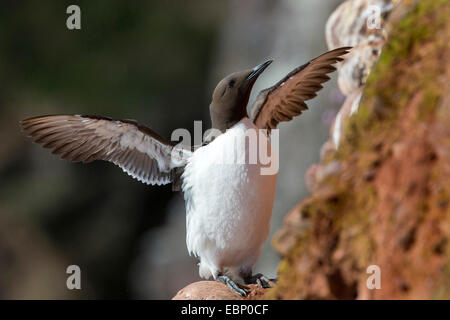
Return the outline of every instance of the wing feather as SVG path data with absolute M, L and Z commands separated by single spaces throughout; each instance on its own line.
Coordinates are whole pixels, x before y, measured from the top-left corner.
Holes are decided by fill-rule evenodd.
M 294 117 L 299 115 L 308 108 L 305 102 L 315 97 L 318 91 L 323 88 L 322 84 L 331 78 L 326 74 L 336 71 L 336 68 L 332 65 L 343 60 L 342 56 L 348 53 L 351 47 L 343 47 L 328 52 L 295 69 L 273 86 L 260 92 L 251 108 L 250 117 L 258 128 L 270 130 L 276 128 L 279 122 L 291 120 Z
M 81 115 L 51 115 L 31 118 L 21 121 L 22 130 L 36 142 L 47 148 L 51 149 L 52 154 L 60 155 L 61 158 L 74 162 L 82 162 L 86 163 L 96 160 L 104 160 L 116 164 L 132 177 L 146 184 L 167 184 L 174 180 L 174 168 L 183 167 L 188 155 L 187 150 L 180 150 L 148 128 L 132 120 L 116 120 L 104 117 Z

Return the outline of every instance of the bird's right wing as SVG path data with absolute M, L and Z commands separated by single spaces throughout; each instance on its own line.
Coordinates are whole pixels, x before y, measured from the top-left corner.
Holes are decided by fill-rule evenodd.
M 322 84 L 330 79 L 327 74 L 336 70 L 333 64 L 343 60 L 342 56 L 348 53 L 351 47 L 343 47 L 328 52 L 295 69 L 273 86 L 260 92 L 250 111 L 250 117 L 258 128 L 265 129 L 269 131 L 276 128 L 279 122 L 291 120 L 294 117 L 301 114 L 307 107 L 305 101 L 312 99 L 316 96 L 316 92 L 322 89 Z
M 146 184 L 158 185 L 167 184 L 174 181 L 176 169 L 184 166 L 190 151 L 175 146 L 158 135 L 150 129 L 132 120 L 114 120 L 106 117 L 77 115 L 51 115 L 31 118 L 21 121 L 22 130 L 36 142 L 43 145 L 43 147 L 52 149 L 52 153 L 60 155 L 64 159 L 75 162 L 90 162 L 96 160 L 104 160 L 116 164 L 132 177 Z

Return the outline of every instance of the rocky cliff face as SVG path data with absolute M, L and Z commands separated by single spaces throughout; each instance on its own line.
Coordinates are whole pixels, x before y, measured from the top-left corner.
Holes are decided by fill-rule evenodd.
M 346 74 L 357 80 L 360 74 L 362 81 L 346 82 L 347 111 L 339 127 L 338 143 L 332 137 L 322 153 L 322 160 L 307 173 L 307 184 L 312 194 L 299 203 L 287 216 L 283 227 L 273 239 L 273 246 L 283 257 L 279 270 L 279 279 L 276 287 L 268 292 L 265 297 L 281 299 L 308 299 L 317 298 L 358 299 L 450 298 L 450 164 L 450 0 L 424 0 L 420 1 L 382 1 L 387 9 L 382 13 L 384 32 L 358 38 L 354 44 L 362 52 L 371 52 L 377 57 L 341 66 L 340 76 Z M 369 289 L 367 267 L 377 265 L 381 272 L 381 289 Z M 358 23 L 342 8 L 333 18 L 334 22 L 345 21 L 350 25 Z M 344 3 L 367 3 L 372 2 L 351 0 Z M 330 21 L 328 35 L 334 30 Z M 339 39 L 331 37 L 332 41 L 341 44 Z

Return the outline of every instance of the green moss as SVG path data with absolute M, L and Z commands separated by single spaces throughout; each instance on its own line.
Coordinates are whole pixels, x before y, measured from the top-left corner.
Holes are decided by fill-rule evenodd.
M 306 238 L 301 238 L 303 239 L 299 239 L 298 244 L 292 249 L 287 258 L 283 259 L 280 263 L 278 271 L 278 281 L 276 286 L 270 290 L 264 295 L 264 299 L 280 299 L 280 297 L 285 296 L 293 295 L 293 291 L 300 290 L 305 287 L 304 279 L 299 273 L 294 262 L 296 261 L 304 254 L 308 251 L 307 242 Z
M 447 21 L 449 16 L 448 0 L 427 0 L 421 2 L 394 28 L 378 62 L 368 79 L 361 104 L 357 113 L 350 118 L 345 125 L 345 133 L 335 157 L 341 160 L 346 159 L 355 151 L 360 153 L 369 151 L 381 141 L 392 140 L 398 135 L 397 121 L 399 112 L 407 105 L 416 92 L 423 91 L 423 97 L 418 120 L 424 119 L 435 111 L 445 86 L 436 86 L 436 77 L 442 73 L 442 66 L 437 63 L 433 65 L 428 65 L 426 74 L 421 68 L 411 68 L 414 63 L 421 60 L 421 50 L 426 43 L 446 44 L 435 41 L 439 31 Z M 437 52 L 438 48 L 433 49 Z
M 393 29 L 377 65 L 369 77 L 358 112 L 346 122 L 344 135 L 341 140 L 339 150 L 323 161 L 323 163 L 336 160 L 346 165 L 342 173 L 322 181 L 318 189 L 332 190 L 332 192 L 317 192 L 303 208 L 302 212 L 310 217 L 313 227 L 298 239 L 296 245 L 282 262 L 279 269 L 279 282 L 276 288 L 270 292 L 268 297 L 277 298 L 287 296 L 292 297 L 292 291 L 298 290 L 298 297 L 302 297 L 301 291 L 308 275 L 300 272 L 297 265 L 299 258 L 309 254 L 309 250 L 318 240 L 321 225 L 331 225 L 331 232 L 337 233 L 339 241 L 347 241 L 344 245 L 355 268 L 362 270 L 373 260 L 374 244 L 370 236 L 371 218 L 377 204 L 378 196 L 375 188 L 368 177 L 374 169 L 388 157 L 392 144 L 400 138 L 402 134 L 398 119 L 419 91 L 423 94 L 418 107 L 417 122 L 434 115 L 445 86 L 435 86 L 436 77 L 443 73 L 437 57 L 445 42 L 435 41 L 439 31 L 448 21 L 449 13 L 449 0 L 422 0 Z M 436 63 L 427 64 L 424 68 L 412 68 L 417 62 L 422 62 L 424 54 L 422 50 L 430 43 L 434 46 L 427 49 L 426 54 L 431 54 Z M 430 203 L 420 203 L 418 209 L 424 212 L 430 210 Z M 291 290 L 291 295 L 284 295 L 283 290 Z M 347 234 L 346 239 L 339 239 L 342 234 Z M 450 278 L 450 263 L 448 269 Z
M 443 266 L 442 271 L 442 276 L 433 293 L 432 299 L 443 299 L 447 300 L 450 299 L 450 261 L 446 261 L 448 262 Z M 447 245 L 446 252 L 446 256 L 450 256 L 450 250 L 449 245 Z

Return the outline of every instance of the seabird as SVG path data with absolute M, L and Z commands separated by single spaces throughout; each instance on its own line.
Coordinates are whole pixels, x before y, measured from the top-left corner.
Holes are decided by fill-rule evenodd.
M 293 70 L 273 86 L 260 92 L 250 110 L 250 115 L 247 114 L 247 106 L 252 88 L 259 75 L 268 67 L 272 60 L 267 61 L 253 68 L 230 74 L 219 82 L 213 93 L 210 108 L 212 127 L 219 133 L 204 142 L 202 146 L 195 149 L 188 149 L 165 139 L 150 129 L 132 120 L 116 120 L 101 116 L 81 115 L 49 115 L 30 118 L 20 122 L 22 130 L 37 143 L 68 160 L 87 163 L 96 160 L 104 160 L 116 164 L 132 177 L 146 184 L 155 185 L 173 184 L 175 189 L 180 185 L 186 204 L 187 249 L 199 259 L 199 273 L 202 278 L 214 278 L 225 283 L 238 294 L 245 295 L 246 291 L 236 284 L 236 280 L 268 286 L 271 282 L 261 274 L 253 276 L 253 267 L 259 256 L 261 248 L 268 236 L 276 188 L 277 174 L 261 174 L 262 162 L 233 162 L 236 154 L 248 156 L 251 146 L 245 142 L 249 130 L 265 130 L 266 135 L 258 140 L 265 139 L 270 152 L 270 132 L 281 122 L 290 120 L 307 109 L 306 101 L 315 97 L 317 92 L 323 88 L 321 84 L 331 79 L 326 75 L 336 70 L 332 65 L 343 60 L 342 56 L 349 52 L 350 47 L 343 47 L 328 52 Z

